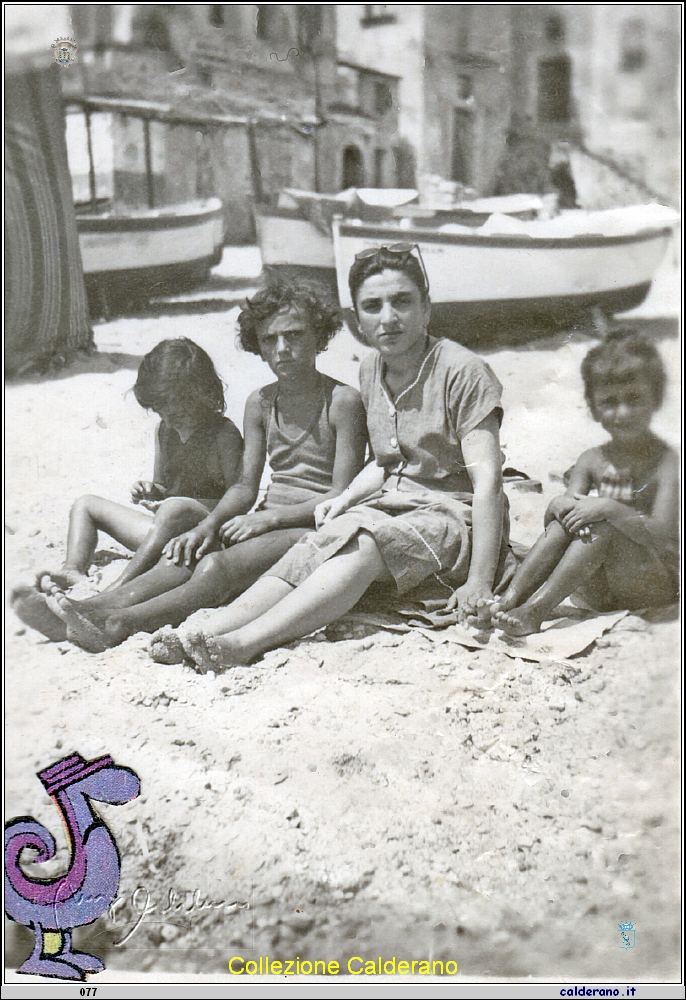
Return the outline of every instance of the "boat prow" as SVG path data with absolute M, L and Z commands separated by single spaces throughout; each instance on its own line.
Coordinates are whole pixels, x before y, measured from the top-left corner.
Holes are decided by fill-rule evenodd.
M 77 215 L 77 226 L 86 283 L 90 298 L 106 296 L 110 303 L 117 298 L 147 298 L 204 281 L 211 268 L 221 260 L 223 241 L 223 206 L 218 197 L 159 208 Z

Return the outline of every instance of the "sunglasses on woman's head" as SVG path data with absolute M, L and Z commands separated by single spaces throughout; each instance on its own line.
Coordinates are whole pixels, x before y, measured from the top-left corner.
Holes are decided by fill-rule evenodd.
M 380 255 L 382 251 L 394 255 L 405 258 L 412 256 L 412 251 L 416 249 L 418 258 L 422 271 L 425 283 L 426 294 L 428 295 L 429 291 L 429 280 L 419 245 L 405 242 L 401 242 L 393 245 L 366 249 L 355 254 L 355 261 L 367 260 Z

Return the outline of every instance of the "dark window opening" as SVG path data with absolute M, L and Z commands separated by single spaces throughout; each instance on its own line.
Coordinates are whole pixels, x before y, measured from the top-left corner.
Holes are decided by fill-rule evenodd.
M 546 18 L 545 27 L 545 36 L 547 41 L 554 44 L 560 44 L 564 42 L 565 38 L 565 24 L 563 18 L 559 15 L 553 14 Z
M 473 82 L 471 77 L 466 75 L 458 75 L 458 97 L 462 100 L 467 100 L 473 95 Z
M 378 115 L 383 115 L 393 107 L 393 97 L 391 89 L 386 83 L 380 82 L 376 82 L 374 86 L 374 95 L 375 113 Z
M 318 38 L 322 34 L 323 20 L 321 5 L 315 4 L 310 4 L 306 5 L 299 5 L 297 9 L 297 19 L 298 41 L 299 48 L 303 51 L 308 52 L 312 51 Z
M 467 185 L 471 184 L 472 174 L 473 126 L 473 118 L 471 112 L 460 109 L 454 109 L 453 114 L 452 159 L 452 180 Z
M 223 26 L 225 22 L 224 11 L 224 5 L 210 5 L 208 18 L 210 25 L 218 27 Z
M 384 181 L 386 153 L 385 149 L 376 149 L 374 152 L 374 188 L 383 188 L 385 185 Z
M 642 71 L 647 61 L 647 54 L 645 46 L 645 27 L 644 22 L 638 19 L 633 19 L 623 24 L 621 35 L 621 54 L 620 67 L 622 72 L 631 73 Z
M 571 114 L 571 61 L 565 54 L 550 59 L 540 60 L 538 67 L 538 118 L 540 122 L 556 123 L 569 121 Z
M 364 5 L 365 14 L 361 21 L 362 26 L 366 27 L 387 24 L 395 23 L 397 19 L 395 15 L 388 12 L 387 5 L 380 4 L 376 5 Z
M 166 25 L 160 16 L 156 14 L 152 14 L 148 19 L 145 25 L 143 35 L 143 46 L 146 48 L 167 52 L 171 51 L 171 44 L 168 30 Z
M 472 28 L 472 11 L 470 5 L 457 5 L 457 53 L 458 57 L 463 58 L 468 55 L 470 48 L 470 39 Z
M 345 190 L 352 187 L 364 187 L 364 168 L 362 156 L 360 149 L 355 146 L 347 146 L 343 152 L 342 175 L 342 189 Z
M 399 145 L 393 148 L 393 152 L 395 164 L 395 173 L 397 186 L 401 188 L 416 188 L 416 182 L 415 159 L 413 150 L 408 141 L 402 138 Z
M 269 4 L 267 5 L 258 5 L 257 12 L 256 35 L 258 39 L 273 43 L 288 41 L 288 28 L 285 17 L 279 5 Z

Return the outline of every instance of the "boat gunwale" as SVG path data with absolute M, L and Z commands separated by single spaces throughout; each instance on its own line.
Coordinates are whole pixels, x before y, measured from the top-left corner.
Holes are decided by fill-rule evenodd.
M 157 216 L 141 215 L 134 216 L 120 215 L 103 216 L 91 215 L 76 215 L 77 227 L 79 234 L 149 231 L 183 228 L 204 225 L 215 220 L 223 219 L 223 208 L 219 207 L 190 214 L 178 215 L 161 215 Z
M 297 221 L 310 222 L 310 220 L 301 212 L 299 208 L 277 208 L 261 209 L 256 206 L 255 211 L 256 219 L 272 217 Z
M 579 249 L 599 247 L 606 247 L 645 242 L 658 238 L 671 236 L 674 227 L 669 225 L 643 230 L 630 234 L 605 236 L 601 234 L 587 234 L 565 237 L 538 237 L 527 234 L 494 234 L 478 235 L 435 232 L 424 229 L 403 229 L 366 224 L 344 223 L 334 220 L 334 229 L 338 229 L 338 238 L 379 239 L 393 238 L 397 242 L 441 243 L 453 246 L 463 246 L 490 248 L 537 250 L 554 249 Z

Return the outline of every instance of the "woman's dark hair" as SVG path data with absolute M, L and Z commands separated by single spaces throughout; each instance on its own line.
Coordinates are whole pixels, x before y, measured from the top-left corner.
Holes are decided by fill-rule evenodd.
M 409 251 L 402 253 L 392 252 L 381 246 L 374 255 L 355 260 L 350 270 L 348 280 L 353 306 L 356 310 L 357 294 L 362 284 L 368 277 L 381 273 L 385 270 L 397 270 L 407 275 L 417 287 L 424 301 L 428 301 L 428 291 L 423 271 L 419 260 Z
M 631 382 L 638 377 L 644 379 L 650 384 L 656 409 L 662 405 L 666 381 L 666 375 L 663 363 L 659 353 L 655 346 L 639 333 L 629 328 L 620 328 L 608 333 L 603 342 L 590 350 L 583 360 L 581 367 L 585 398 L 594 416 L 593 394 L 597 388 Z
M 158 412 L 171 403 L 183 405 L 191 412 L 205 411 L 206 415 L 223 414 L 225 408 L 224 387 L 208 354 L 189 338 L 166 339 L 157 345 L 142 360 L 133 390 L 137 400 L 142 407 Z
M 275 281 L 246 301 L 244 306 L 238 317 L 239 332 L 238 341 L 243 350 L 261 356 L 258 338 L 258 334 L 265 322 L 284 310 L 294 307 L 303 311 L 306 315 L 316 339 L 317 353 L 324 351 L 335 334 L 340 329 L 342 320 L 340 310 L 324 298 L 320 292 L 313 288 L 292 285 L 281 281 Z

